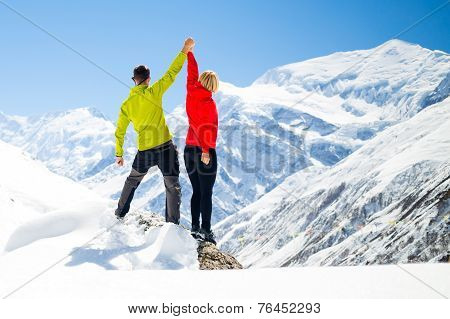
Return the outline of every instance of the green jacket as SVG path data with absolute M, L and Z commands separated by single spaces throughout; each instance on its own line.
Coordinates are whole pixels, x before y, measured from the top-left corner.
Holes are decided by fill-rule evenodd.
M 116 139 L 116 156 L 123 156 L 123 147 L 124 139 L 128 125 L 131 121 L 138 138 L 137 143 L 139 151 L 150 149 L 169 141 L 172 137 L 166 123 L 162 106 L 162 98 L 164 93 L 171 85 L 182 68 L 186 58 L 186 53 L 180 52 L 176 57 L 163 77 L 150 86 L 142 85 L 136 86 L 131 89 L 128 97 L 123 103 L 120 109 L 115 135 Z

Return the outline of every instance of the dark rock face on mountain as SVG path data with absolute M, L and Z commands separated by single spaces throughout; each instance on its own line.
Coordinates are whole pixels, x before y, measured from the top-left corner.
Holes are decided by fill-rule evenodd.
M 232 256 L 226 253 L 222 252 L 214 245 L 208 242 L 200 242 L 198 248 L 198 258 L 201 270 L 214 270 L 237 269 L 243 269 L 242 265 Z

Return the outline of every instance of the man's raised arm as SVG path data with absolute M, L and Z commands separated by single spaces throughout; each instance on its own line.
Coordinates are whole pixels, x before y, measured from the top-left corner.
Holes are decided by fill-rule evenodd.
M 174 81 L 177 75 L 181 70 L 186 59 L 187 53 L 192 49 L 195 44 L 194 40 L 191 38 L 187 38 L 181 51 L 176 57 L 166 72 L 161 79 L 160 79 L 152 85 L 152 89 L 153 89 L 156 95 L 163 95 L 165 91 L 169 88 Z

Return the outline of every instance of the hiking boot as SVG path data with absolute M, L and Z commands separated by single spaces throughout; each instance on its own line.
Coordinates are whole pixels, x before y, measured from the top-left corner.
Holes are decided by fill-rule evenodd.
M 214 233 L 213 234 L 212 230 L 206 230 L 202 228 L 201 231 L 200 231 L 204 238 L 204 240 L 213 244 L 216 245 L 216 241 Z
M 116 210 L 115 213 L 116 218 L 121 221 L 124 219 L 125 215 L 124 213 L 123 215 L 121 214 Z
M 200 230 L 199 226 L 192 226 L 191 231 L 191 236 L 196 239 L 203 239 L 203 237 L 200 231 Z

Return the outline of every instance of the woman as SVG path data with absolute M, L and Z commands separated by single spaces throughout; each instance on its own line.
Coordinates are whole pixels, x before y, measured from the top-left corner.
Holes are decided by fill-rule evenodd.
M 191 50 L 188 54 L 188 68 L 187 87 L 186 110 L 189 123 L 189 127 L 186 139 L 186 146 L 184 150 L 184 156 L 185 164 L 193 190 L 191 201 L 192 228 L 191 233 L 194 238 L 204 240 L 216 244 L 215 237 L 211 229 L 212 199 L 212 194 L 217 172 L 217 167 L 216 144 L 218 125 L 218 114 L 216 105 L 211 95 L 218 90 L 218 76 L 212 71 L 205 71 L 199 77 L 198 66 L 193 53 Z

